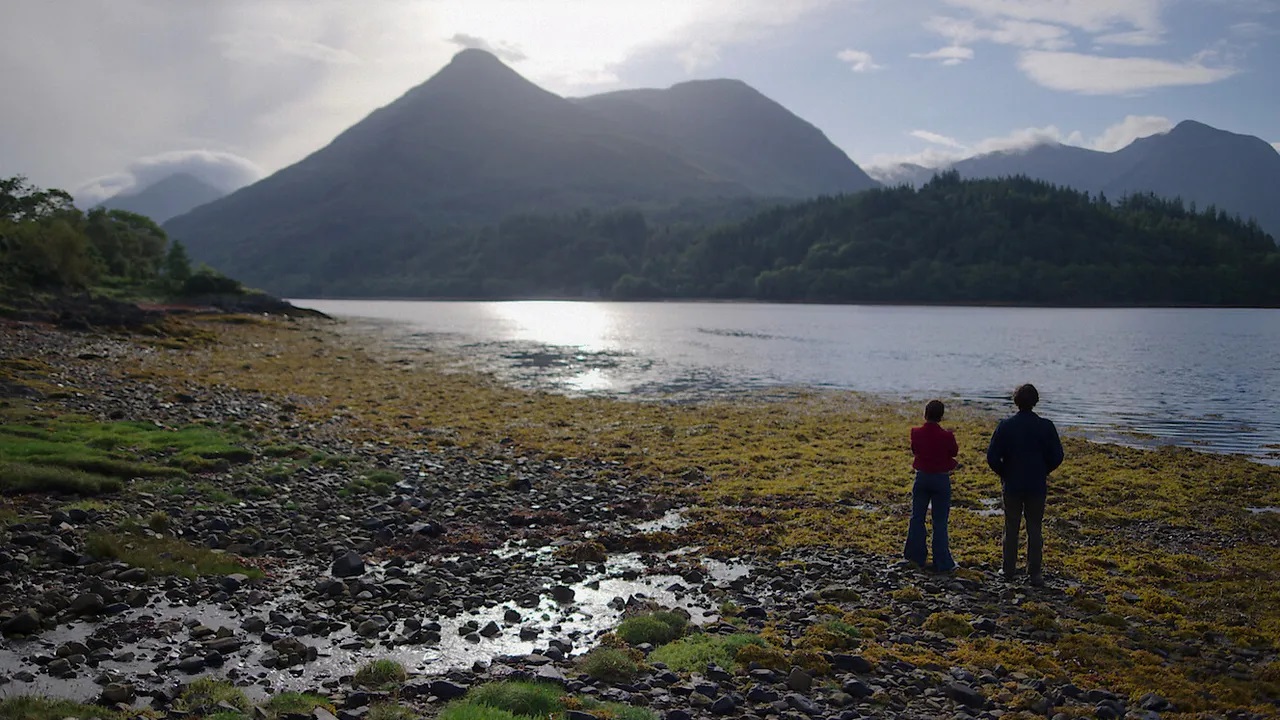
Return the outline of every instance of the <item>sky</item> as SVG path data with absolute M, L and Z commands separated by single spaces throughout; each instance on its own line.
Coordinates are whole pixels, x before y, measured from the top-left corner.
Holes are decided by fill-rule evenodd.
M 529 79 L 558 94 L 575 96 L 633 87 L 665 87 L 695 78 L 740 78 L 816 126 L 865 169 L 912 161 L 934 168 L 969 155 L 1051 141 L 1110 151 L 1187 119 L 1262 138 L 1280 148 L 1280 0 L 58 0 L 3 0 L 0 14 L 0 178 L 21 174 L 40 186 L 67 188 L 87 203 L 142 187 L 173 172 L 187 171 L 228 190 L 252 182 L 321 148 L 346 128 L 430 77 L 463 47 L 487 48 Z

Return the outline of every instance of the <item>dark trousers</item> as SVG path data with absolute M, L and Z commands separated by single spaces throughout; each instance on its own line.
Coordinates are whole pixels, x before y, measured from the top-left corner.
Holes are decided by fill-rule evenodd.
M 934 568 L 941 571 L 948 571 L 956 566 L 949 549 L 948 525 L 951 500 L 951 485 L 949 473 L 926 473 L 918 471 L 912 491 L 912 513 L 907 538 L 904 549 L 904 557 L 924 567 L 926 561 L 927 552 L 926 531 L 926 513 L 932 504 L 933 531 L 932 544 Z
M 1039 576 L 1042 572 L 1043 532 L 1043 521 L 1046 503 L 1046 494 L 1030 494 L 1010 492 L 1006 490 L 1003 495 L 1005 523 L 1003 542 L 1003 570 L 1006 575 L 1010 575 L 1016 570 L 1020 537 L 1021 522 L 1025 515 L 1027 531 L 1027 569 L 1029 576 Z

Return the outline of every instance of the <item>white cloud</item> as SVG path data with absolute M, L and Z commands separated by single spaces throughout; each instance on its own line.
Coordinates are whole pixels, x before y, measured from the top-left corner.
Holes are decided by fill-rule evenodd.
M 1100 45 L 1117 45 L 1137 47 L 1158 45 L 1164 42 L 1162 36 L 1158 33 L 1147 30 L 1134 30 L 1130 31 L 1105 34 L 1095 37 L 1094 42 Z
M 194 176 L 224 191 L 229 192 L 256 181 L 263 176 L 263 170 L 250 160 L 230 153 L 206 150 L 189 150 L 168 152 L 138 159 L 130 163 L 124 171 L 93 179 L 72 193 L 82 207 L 90 207 L 114 195 L 139 191 L 170 175 L 184 173 Z
M 955 139 L 941 134 L 925 130 L 912 130 L 909 135 L 926 141 L 935 144 L 958 149 L 963 149 L 964 145 Z
M 974 52 L 971 48 L 956 46 L 947 46 L 927 53 L 911 53 L 909 57 L 921 59 L 936 59 L 941 61 L 943 65 L 953 66 L 974 58 Z
M 1157 116 L 1130 116 L 1104 129 L 1098 136 L 1088 138 L 1080 131 L 1065 133 L 1055 125 L 1017 129 L 1005 135 L 986 138 L 967 145 L 949 136 L 926 130 L 913 130 L 908 135 L 945 148 L 929 147 L 917 153 L 898 155 L 876 155 L 863 168 L 876 179 L 892 184 L 904 176 L 899 165 L 908 164 L 934 169 L 942 169 L 966 158 L 996 152 L 1019 152 L 1044 144 L 1064 144 L 1105 152 L 1112 152 L 1128 145 L 1136 139 L 1165 132 L 1172 128 L 1173 124 L 1168 118 Z
M 484 50 L 496 56 L 507 63 L 515 63 L 527 59 L 527 55 L 517 47 L 503 43 L 492 43 L 484 38 L 464 33 L 455 33 L 448 41 L 460 47 Z
M 1122 121 L 1107 128 L 1089 144 L 1090 148 L 1106 152 L 1110 152 L 1121 149 L 1137 139 L 1166 132 L 1173 128 L 1174 124 L 1169 118 L 1161 116 L 1143 116 L 1129 115 Z
M 1280 142 L 1275 142 L 1271 143 L 1272 147 L 1276 149 L 1278 153 L 1279 151 L 1280 153 Z
M 987 42 L 1024 48 L 1055 50 L 1064 49 L 1074 44 L 1067 29 L 1058 25 L 1020 20 L 1004 19 L 995 20 L 990 26 L 981 26 L 973 20 L 942 16 L 932 16 L 925 23 L 925 28 L 948 39 L 951 46 L 967 46 L 977 42 Z
M 943 0 L 947 5 L 968 10 L 983 18 L 1002 18 L 1070 26 L 1089 33 L 1113 32 L 1120 28 L 1129 28 L 1154 32 L 1162 31 L 1163 27 L 1160 18 L 1163 0 Z
M 875 63 L 870 53 L 863 51 L 849 49 L 845 49 L 836 54 L 838 59 L 849 64 L 852 71 L 857 72 L 868 72 L 880 69 L 884 66 Z
M 1162 87 L 1207 84 L 1223 80 L 1237 73 L 1236 69 L 1227 66 L 1215 67 L 1206 65 L 1204 54 L 1183 62 L 1137 57 L 1119 58 L 1068 52 L 1029 51 L 1022 54 L 1018 62 L 1019 68 L 1036 83 L 1052 89 L 1090 95 L 1125 94 Z

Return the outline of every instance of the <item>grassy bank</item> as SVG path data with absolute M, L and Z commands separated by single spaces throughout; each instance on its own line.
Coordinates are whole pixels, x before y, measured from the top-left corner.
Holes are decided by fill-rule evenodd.
M 910 478 L 906 436 L 920 409 L 886 404 L 848 393 L 799 393 L 785 400 L 746 396 L 735 402 L 679 405 L 571 398 L 512 389 L 484 376 L 457 370 L 449 358 L 391 350 L 331 325 L 316 323 L 227 323 L 196 320 L 221 341 L 184 348 L 158 348 L 119 370 L 125 378 L 167 386 L 220 385 L 265 393 L 297 407 L 310 432 L 410 447 L 505 447 L 549 457 L 589 456 L 621 463 L 616 473 L 641 473 L 696 508 L 685 538 L 727 555 L 748 546 L 766 554 L 811 547 L 830 547 L 896 557 L 905 534 Z M 1046 552 L 1048 571 L 1072 582 L 1065 589 L 1079 613 L 1070 617 L 1045 612 L 1043 605 L 1014 598 L 990 611 L 999 622 L 1044 628 L 1041 640 L 950 639 L 945 651 L 896 646 L 874 608 L 853 606 L 846 618 L 864 638 L 862 650 L 870 656 L 903 658 L 919 665 L 993 667 L 997 664 L 1035 676 L 1067 677 L 1082 687 L 1104 686 L 1136 696 L 1157 691 L 1187 711 L 1253 707 L 1264 713 L 1280 692 L 1280 665 L 1275 660 L 1280 622 L 1280 515 L 1248 513 L 1247 507 L 1280 505 L 1280 469 L 1181 449 L 1139 450 L 1066 439 L 1067 462 L 1052 478 Z M 957 407 L 947 418 L 961 441 L 963 468 L 955 474 L 955 506 L 974 511 L 1000 491 L 981 456 L 996 419 Z M 952 546 L 960 563 L 992 567 L 998 561 L 1001 520 L 960 510 L 952 514 Z M 262 437 L 293 443 L 269 416 L 248 421 Z

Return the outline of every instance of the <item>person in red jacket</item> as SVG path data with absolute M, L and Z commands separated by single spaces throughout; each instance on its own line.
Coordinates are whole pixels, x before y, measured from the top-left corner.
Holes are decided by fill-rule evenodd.
M 942 572 L 951 572 L 956 566 L 949 548 L 948 523 L 951 500 L 951 485 L 950 472 L 957 467 L 958 444 L 953 433 L 940 426 L 945 410 L 942 401 L 932 400 L 925 407 L 925 424 L 910 430 L 910 440 L 916 474 L 912 492 L 912 512 L 904 552 L 906 559 L 922 567 L 926 566 L 927 550 L 925 518 L 928 509 L 932 504 L 933 526 L 933 569 Z

